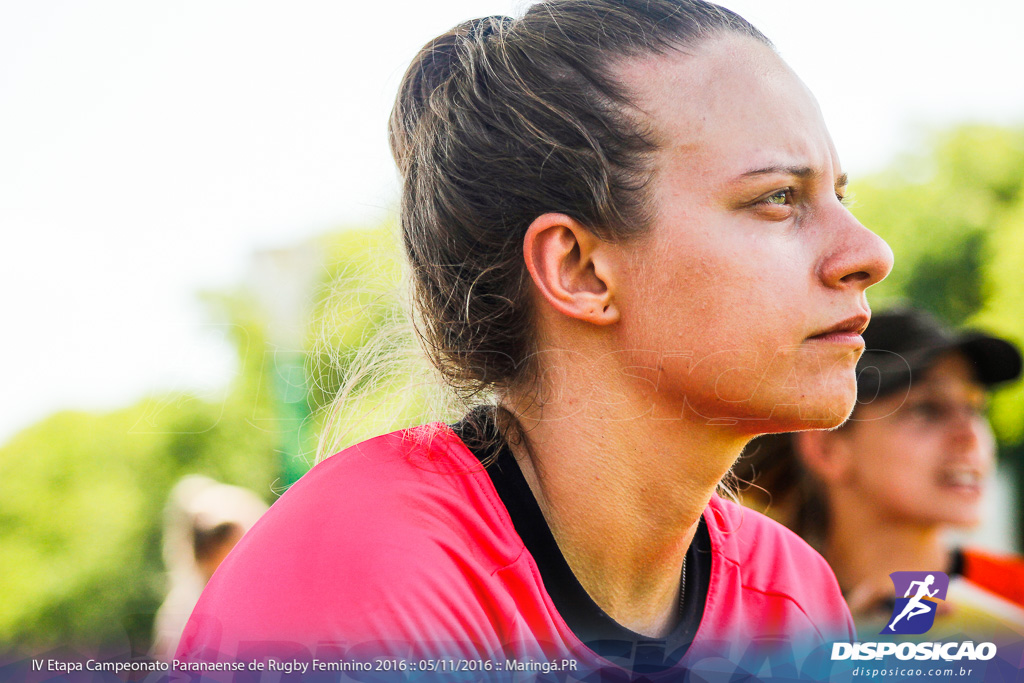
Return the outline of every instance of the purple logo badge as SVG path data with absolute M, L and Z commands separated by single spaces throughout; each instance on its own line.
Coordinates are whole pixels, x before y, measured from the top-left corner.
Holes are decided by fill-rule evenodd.
M 939 599 L 945 601 L 949 585 L 949 579 L 946 574 L 938 571 L 928 572 L 900 571 L 890 574 L 896 593 L 895 605 L 890 622 L 880 633 L 885 634 L 899 634 L 916 635 L 925 633 L 933 626 Z

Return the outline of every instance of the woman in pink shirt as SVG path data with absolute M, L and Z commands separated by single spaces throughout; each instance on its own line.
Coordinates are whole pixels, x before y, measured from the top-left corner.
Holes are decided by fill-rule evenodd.
M 856 365 L 869 315 L 864 291 L 889 273 L 892 253 L 842 203 L 847 181 L 816 102 L 759 31 L 729 10 L 698 0 L 550 0 L 530 6 L 523 17 L 491 17 L 465 22 L 425 45 L 403 79 L 390 123 L 391 148 L 403 178 L 401 228 L 413 286 L 414 319 L 426 353 L 452 388 L 482 403 L 454 427 L 438 423 L 372 439 L 325 460 L 285 494 L 221 567 L 194 613 L 178 653 L 185 659 L 280 657 L 353 662 L 383 657 L 423 672 L 449 656 L 501 677 L 523 662 L 543 662 L 580 677 L 592 669 L 677 676 L 680 668 L 720 667 L 724 659 L 757 672 L 766 647 L 786 660 L 852 634 L 848 613 L 829 569 L 817 554 L 784 528 L 717 495 L 722 480 L 747 442 L 760 433 L 838 426 L 854 407 Z

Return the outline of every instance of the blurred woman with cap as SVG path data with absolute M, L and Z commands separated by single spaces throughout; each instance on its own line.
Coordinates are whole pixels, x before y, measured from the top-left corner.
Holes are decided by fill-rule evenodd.
M 866 350 L 858 364 L 858 404 L 850 420 L 839 429 L 763 437 L 752 443 L 738 473 L 756 484 L 745 496 L 746 502 L 762 507 L 820 549 L 833 568 L 855 615 L 871 623 L 888 617 L 894 590 L 888 574 L 895 571 L 943 571 L 953 579 L 945 612 L 948 627 L 972 630 L 1020 630 L 1024 623 L 1024 559 L 952 547 L 946 535 L 950 528 L 975 526 L 980 520 L 982 498 L 995 461 L 995 443 L 985 412 L 990 387 L 1020 377 L 1021 353 L 1006 340 L 976 332 L 954 333 L 925 312 L 903 309 L 876 314 L 864 335 Z

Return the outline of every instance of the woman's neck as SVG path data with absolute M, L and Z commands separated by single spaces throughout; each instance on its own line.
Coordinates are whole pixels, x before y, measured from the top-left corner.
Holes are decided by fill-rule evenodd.
M 654 419 L 648 415 L 628 414 L 637 404 L 632 401 L 605 401 L 607 386 L 576 386 L 575 396 L 544 404 L 543 408 L 518 412 L 526 438 L 512 449 L 567 562 L 592 599 L 617 622 L 636 632 L 657 637 L 670 632 L 678 620 L 680 569 L 702 513 L 720 481 L 742 449 L 746 441 L 693 415 L 675 420 Z

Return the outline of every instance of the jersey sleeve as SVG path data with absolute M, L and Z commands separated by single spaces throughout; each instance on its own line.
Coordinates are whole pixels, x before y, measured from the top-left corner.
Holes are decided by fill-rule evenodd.
M 715 497 L 706 514 L 710 529 L 714 526 L 713 543 L 717 534 L 718 558 L 722 567 L 720 586 L 726 589 L 715 604 L 733 601 L 733 610 L 725 609 L 722 614 L 734 613 L 740 633 L 765 637 L 778 636 L 813 648 L 826 643 L 854 640 L 856 636 L 854 623 L 832 570 L 823 557 L 792 531 L 758 512 Z
M 485 509 L 481 512 L 479 473 L 416 465 L 421 453 L 409 453 L 408 439 L 388 434 L 322 462 L 287 492 L 236 547 L 207 586 L 189 621 L 178 649 L 178 659 L 245 659 L 272 653 L 310 658 L 343 652 L 375 656 L 473 655 L 501 648 L 503 615 L 512 611 L 491 575 L 517 552 L 486 541 L 494 535 Z

